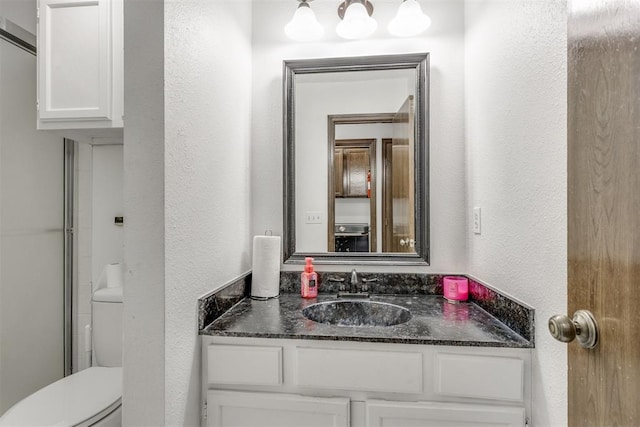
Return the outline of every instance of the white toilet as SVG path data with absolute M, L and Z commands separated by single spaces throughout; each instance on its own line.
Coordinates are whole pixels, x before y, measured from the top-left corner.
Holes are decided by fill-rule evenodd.
M 0 419 L 0 427 L 54 426 L 61 427 L 81 426 L 112 427 L 121 426 L 122 368 L 121 369 L 122 347 L 122 287 L 118 288 L 102 288 L 95 292 L 92 301 L 93 333 L 93 367 L 84 370 L 64 378 L 39 390 L 11 407 Z

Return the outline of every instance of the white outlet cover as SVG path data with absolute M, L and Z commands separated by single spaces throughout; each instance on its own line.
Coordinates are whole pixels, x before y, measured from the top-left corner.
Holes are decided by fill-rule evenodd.
M 473 210 L 473 232 L 476 234 L 481 234 L 481 208 L 479 207 L 474 207 Z

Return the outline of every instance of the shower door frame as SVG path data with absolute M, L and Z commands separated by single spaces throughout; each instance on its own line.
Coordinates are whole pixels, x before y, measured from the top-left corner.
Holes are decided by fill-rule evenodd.
M 65 138 L 64 143 L 64 244 L 64 287 L 63 291 L 64 305 L 64 322 L 63 339 L 64 343 L 63 347 L 64 353 L 64 375 L 67 376 L 73 374 L 73 301 L 74 297 L 73 288 L 74 265 L 73 261 L 74 257 L 74 215 L 75 171 L 75 141 Z

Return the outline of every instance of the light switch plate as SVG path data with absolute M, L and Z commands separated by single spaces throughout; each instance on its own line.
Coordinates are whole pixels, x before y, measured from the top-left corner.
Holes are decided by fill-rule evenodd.
M 306 212 L 306 218 L 305 223 L 310 224 L 321 224 L 322 222 L 322 212 Z

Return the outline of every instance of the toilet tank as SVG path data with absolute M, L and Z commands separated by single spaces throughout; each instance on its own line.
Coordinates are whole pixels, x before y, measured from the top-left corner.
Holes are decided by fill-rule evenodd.
M 93 352 L 93 366 L 118 367 L 122 366 L 122 339 L 123 287 L 116 288 L 103 288 L 96 291 L 92 298 L 92 330 Z

